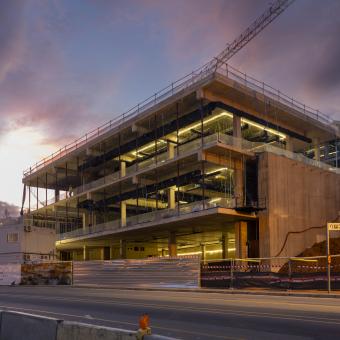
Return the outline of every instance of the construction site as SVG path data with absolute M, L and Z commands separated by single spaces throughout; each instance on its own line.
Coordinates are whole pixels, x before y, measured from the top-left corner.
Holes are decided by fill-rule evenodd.
M 324 239 L 326 222 L 338 222 L 340 207 L 340 171 L 338 167 L 340 124 L 329 117 L 270 86 L 245 74 L 229 65 L 227 61 L 250 41 L 294 1 L 277 1 L 218 56 L 208 63 L 148 98 L 122 115 L 97 128 L 25 170 L 23 178 L 24 188 L 23 202 L 25 226 L 55 229 L 58 259 L 65 261 L 136 259 L 198 255 L 204 263 L 215 260 L 296 256 Z

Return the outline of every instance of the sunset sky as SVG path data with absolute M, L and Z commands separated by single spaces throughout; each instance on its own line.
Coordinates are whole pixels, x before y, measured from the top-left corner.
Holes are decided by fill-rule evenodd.
M 120 114 L 163 87 L 202 64 L 218 53 L 264 11 L 271 1 L 267 0 L 171 0 L 64 0 L 1 0 L 0 5 L 0 86 L 0 201 L 20 205 L 22 192 L 22 171 L 40 159 L 89 130 Z M 229 62 L 230 64 L 251 75 L 270 84 L 329 115 L 340 120 L 340 0 L 298 0 Z

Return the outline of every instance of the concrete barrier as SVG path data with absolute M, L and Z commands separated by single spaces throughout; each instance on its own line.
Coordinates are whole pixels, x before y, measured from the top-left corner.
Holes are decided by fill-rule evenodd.
M 57 336 L 56 340 L 66 340 L 70 339 L 75 340 L 95 340 L 99 339 L 104 340 L 136 340 L 136 332 L 102 326 L 92 325 L 82 323 L 63 321 L 58 327 Z
M 56 337 L 58 325 L 61 321 L 57 319 L 28 314 L 24 313 L 2 311 L 1 319 L 0 340 L 16 340 L 20 339 L 31 340 L 54 340 Z
M 137 340 L 137 332 L 114 328 L 87 324 L 78 322 L 64 321 L 59 319 L 40 316 L 25 313 L 6 311 L 0 311 L 0 340 L 18 340 L 22 339 L 29 340 L 111 340 Z M 174 340 L 174 338 L 156 335 L 146 335 L 143 340 Z

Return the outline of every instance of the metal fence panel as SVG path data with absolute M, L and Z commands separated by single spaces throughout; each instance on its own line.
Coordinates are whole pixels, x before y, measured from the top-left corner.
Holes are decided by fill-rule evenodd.
M 156 258 L 132 260 L 132 259 L 101 261 L 75 261 L 73 264 L 73 284 L 78 285 L 120 287 L 161 288 L 195 288 L 199 287 L 200 281 L 200 257 L 196 256 L 186 257 Z

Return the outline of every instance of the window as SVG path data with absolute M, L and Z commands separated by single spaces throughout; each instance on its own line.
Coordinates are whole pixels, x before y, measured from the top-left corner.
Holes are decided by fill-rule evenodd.
M 7 243 L 17 243 L 18 241 L 18 233 L 8 233 L 7 236 Z

